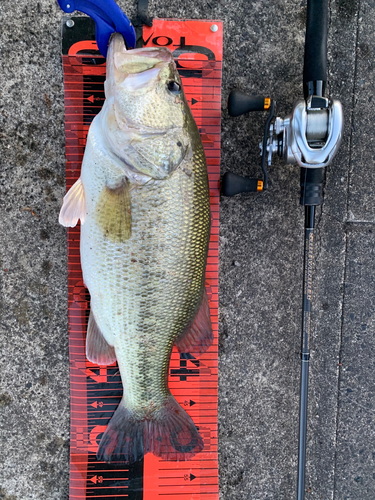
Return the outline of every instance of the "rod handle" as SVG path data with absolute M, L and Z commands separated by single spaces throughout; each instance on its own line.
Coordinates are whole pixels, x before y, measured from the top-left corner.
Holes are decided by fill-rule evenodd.
M 323 204 L 323 194 L 324 172 L 324 168 L 306 168 L 302 167 L 300 174 L 300 184 L 301 188 L 300 195 L 300 201 L 301 205 L 308 206 L 317 206 Z
M 328 22 L 328 0 L 307 0 L 307 14 L 305 44 L 304 65 L 303 77 L 305 98 L 311 95 L 324 96 L 324 92 L 327 78 L 327 44 Z
M 231 172 L 228 172 L 224 174 L 222 181 L 222 194 L 229 197 L 233 196 L 237 194 L 251 192 L 258 192 L 263 191 L 263 182 L 262 180 L 240 176 Z
M 263 111 L 269 109 L 271 103 L 271 99 L 266 97 L 258 96 L 251 96 L 239 90 L 235 89 L 230 94 L 228 100 L 228 112 L 230 116 L 235 117 L 239 116 L 248 112 L 257 111 Z

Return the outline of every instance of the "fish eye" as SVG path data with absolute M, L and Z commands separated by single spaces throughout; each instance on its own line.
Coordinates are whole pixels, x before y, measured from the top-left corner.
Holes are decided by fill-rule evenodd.
M 174 81 L 169 81 L 167 84 L 167 88 L 171 93 L 176 95 L 180 93 L 181 91 L 181 86 L 178 82 Z

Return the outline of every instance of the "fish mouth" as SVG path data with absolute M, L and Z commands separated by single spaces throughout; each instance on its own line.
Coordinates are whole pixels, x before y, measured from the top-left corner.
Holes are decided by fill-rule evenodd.
M 166 47 L 144 47 L 128 50 L 126 48 L 124 37 L 119 33 L 114 33 L 111 37 L 109 43 L 109 49 L 107 50 L 112 50 L 113 53 L 125 53 L 129 55 L 145 55 L 145 57 L 156 57 L 152 54 L 159 52 L 162 59 L 166 61 L 173 60 L 172 52 Z M 150 53 L 150 55 L 146 54 Z
M 112 37 L 108 51 L 107 60 L 107 71 L 105 85 L 105 93 L 107 98 L 114 96 L 118 93 L 119 89 L 123 91 L 135 94 L 144 95 L 157 85 L 161 78 L 178 78 L 173 56 L 170 50 L 164 47 L 151 47 L 128 50 L 126 48 L 123 36 L 117 33 Z
M 127 50 L 123 36 L 116 32 L 112 37 L 110 41 L 107 58 L 107 79 L 114 75 L 117 82 L 124 79 L 129 75 L 142 73 L 153 68 L 157 65 L 162 65 L 174 62 L 172 53 L 168 48 L 162 47 L 150 47 Z

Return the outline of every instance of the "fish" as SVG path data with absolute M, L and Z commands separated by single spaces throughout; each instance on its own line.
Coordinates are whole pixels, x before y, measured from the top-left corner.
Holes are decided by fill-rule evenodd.
M 173 345 L 181 352 L 199 355 L 207 350 L 213 341 L 213 336 L 208 299 L 205 287 L 205 274 L 210 232 L 210 202 L 206 160 L 199 132 L 186 99 L 172 53 L 166 48 L 143 48 L 127 51 L 122 36 L 116 33 L 110 41 L 107 58 L 104 106 L 90 125 L 80 177 L 65 195 L 58 222 L 67 227 L 74 227 L 80 219 L 81 229 L 80 251 L 83 280 L 90 293 L 90 313 L 87 330 L 86 355 L 88 360 L 99 365 L 109 365 L 117 361 L 123 385 L 123 396 L 100 441 L 96 458 L 106 461 L 136 462 L 148 452 L 167 460 L 189 460 L 204 448 L 203 440 L 192 419 L 176 400 L 168 386 L 169 365 Z

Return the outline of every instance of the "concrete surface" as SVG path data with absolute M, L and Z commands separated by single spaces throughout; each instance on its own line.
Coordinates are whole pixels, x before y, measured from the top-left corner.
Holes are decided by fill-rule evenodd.
M 1 435 L 0 500 L 68 500 L 69 402 L 66 243 L 65 231 L 56 221 L 65 189 L 64 119 L 60 24 L 62 14 L 54 0 L 34 2 L 3 0 L 0 5 L 0 190 L 0 250 L 1 316 L 0 421 Z M 375 440 L 374 301 L 375 147 L 373 139 L 374 96 L 375 6 L 374 0 L 331 0 L 329 30 L 329 93 L 342 101 L 345 115 L 345 133 L 339 154 L 327 172 L 324 204 L 318 215 L 314 284 L 312 352 L 307 461 L 307 500 L 373 500 L 375 496 Z M 299 169 L 275 162 L 270 171 L 272 187 L 266 194 L 222 199 L 220 245 L 220 370 L 219 415 L 220 489 L 222 500 L 289 500 L 295 497 L 296 479 L 303 226 L 303 212 L 299 205 Z M 179 2 L 163 0 L 149 4 L 152 16 L 223 19 L 225 28 L 223 85 L 222 172 L 229 170 L 252 176 L 259 172 L 259 142 L 265 118 L 259 114 L 230 120 L 224 108 L 228 94 L 234 86 L 251 93 L 267 93 L 277 100 L 281 117 L 290 111 L 294 99 L 301 96 L 305 0 Z M 118 1 L 130 18 L 135 12 L 135 2 Z

